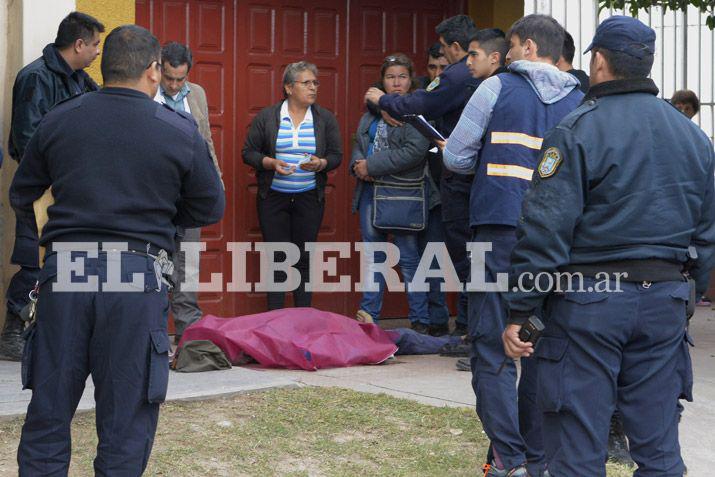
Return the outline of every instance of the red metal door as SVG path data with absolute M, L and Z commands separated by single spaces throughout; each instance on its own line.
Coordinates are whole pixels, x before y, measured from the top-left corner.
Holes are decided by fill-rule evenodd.
M 365 90 L 378 79 L 380 65 L 387 54 L 398 51 L 408 54 L 416 61 L 418 74 L 422 74 L 426 63 L 425 51 L 435 41 L 434 26 L 445 17 L 465 10 L 464 0 L 449 0 L 441 7 L 428 0 L 394 0 L 388 5 L 372 0 L 313 0 L 309 2 L 294 0 L 234 1 L 182 0 L 136 0 L 136 23 L 148 28 L 164 43 L 172 40 L 188 43 L 193 50 L 195 65 L 189 77 L 207 90 L 213 136 L 226 185 L 227 207 L 222 223 L 204 230 L 202 238 L 208 242 L 208 251 L 202 255 L 201 282 L 209 282 L 212 273 L 223 272 L 223 286 L 231 280 L 231 256 L 226 250 L 226 242 L 262 242 L 256 211 L 256 184 L 254 172 L 242 163 L 240 153 L 250 121 L 262 108 L 278 101 L 282 96 L 280 81 L 286 64 L 304 59 L 318 65 L 321 84 L 318 103 L 336 113 L 344 140 L 344 164 L 330 174 L 326 195 L 326 212 L 318 240 L 325 242 L 360 241 L 358 219 L 349 213 L 354 181 L 347 171 L 353 134 L 364 108 L 362 97 Z M 263 293 L 201 293 L 201 304 L 204 312 L 227 316 L 258 312 L 266 309 Z M 316 307 L 350 315 L 354 313 L 359 301 L 358 293 L 315 293 L 313 302 Z M 385 300 L 385 316 L 406 316 L 405 294 L 391 294 Z M 350 260 L 338 260 L 338 273 L 350 275 L 354 283 L 360 278 L 357 254 Z M 259 281 L 258 254 L 250 253 L 246 265 L 248 282 Z

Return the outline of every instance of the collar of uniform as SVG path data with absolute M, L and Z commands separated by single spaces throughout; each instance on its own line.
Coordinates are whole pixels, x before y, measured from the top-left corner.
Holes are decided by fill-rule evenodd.
M 591 86 L 587 94 L 584 98 L 584 102 L 602 97 L 620 94 L 637 93 L 639 92 L 657 95 L 659 90 L 652 79 L 648 78 L 640 78 L 638 79 L 626 79 L 609 81 Z
M 152 99 L 148 95 L 140 91 L 134 89 L 121 87 L 104 87 L 99 91 L 103 94 L 121 95 L 128 96 L 132 96 L 142 98 L 147 98 Z

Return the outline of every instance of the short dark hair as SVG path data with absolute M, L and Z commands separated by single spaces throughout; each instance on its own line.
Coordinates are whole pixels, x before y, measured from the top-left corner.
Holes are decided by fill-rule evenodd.
M 654 60 L 654 54 L 647 54 L 642 58 L 639 59 L 624 52 L 610 50 L 600 47 L 595 47 L 591 50 L 594 55 L 597 51 L 603 55 L 610 68 L 612 74 L 619 79 L 633 79 L 646 78 L 650 75 Z
M 428 55 L 428 59 L 430 57 L 435 58 L 439 58 L 444 56 L 441 50 L 442 45 L 438 42 L 435 42 L 435 43 L 431 45 L 427 51 Z
M 474 42 L 478 42 L 481 49 L 488 55 L 494 52 L 498 52 L 500 55 L 500 66 L 504 66 L 506 60 L 506 56 L 509 50 L 509 46 L 505 38 L 505 33 L 500 29 L 494 28 L 480 30 L 470 36 L 469 43 Z
M 675 105 L 676 103 L 689 104 L 693 107 L 694 112 L 697 114 L 700 109 L 700 102 L 697 96 L 693 91 L 689 90 L 677 90 L 673 95 L 671 99 L 671 104 Z
M 564 30 L 564 41 L 562 51 L 562 55 L 567 63 L 572 64 L 575 54 L 575 46 L 574 41 L 572 35 L 568 31 Z
M 444 40 L 447 45 L 457 42 L 464 51 L 468 51 L 469 39 L 470 37 L 476 29 L 476 27 L 472 19 L 466 15 L 462 14 L 448 18 L 444 20 L 436 26 L 435 30 L 438 35 L 443 37 Z
M 554 63 L 558 62 L 562 52 L 564 40 L 564 28 L 552 17 L 547 15 L 535 14 L 530 14 L 514 22 L 506 36 L 509 40 L 514 35 L 518 36 L 522 43 L 529 39 L 536 43 L 539 57 L 544 58 L 551 58 Z
M 101 72 L 105 83 L 138 80 L 146 69 L 155 61 L 161 61 L 161 49 L 159 41 L 145 28 L 134 25 L 124 25 L 116 28 L 109 33 L 105 40 L 101 63 Z
M 188 65 L 188 72 L 192 68 L 193 62 L 192 54 L 190 48 L 186 45 L 175 42 L 169 42 L 162 47 L 161 54 L 161 58 L 162 64 L 168 62 L 172 67 L 176 68 L 184 64 Z
M 88 43 L 91 41 L 95 33 L 103 33 L 105 29 L 104 25 L 92 16 L 81 12 L 75 11 L 66 16 L 59 25 L 57 35 L 54 42 L 54 46 L 59 49 L 64 49 L 74 44 L 76 40 L 81 39 Z

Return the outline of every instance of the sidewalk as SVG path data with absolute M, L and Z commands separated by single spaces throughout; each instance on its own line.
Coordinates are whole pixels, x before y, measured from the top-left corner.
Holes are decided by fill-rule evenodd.
M 369 393 L 384 393 L 436 406 L 474 407 L 475 399 L 471 386 L 471 374 L 454 370 L 456 359 L 432 356 L 400 356 L 384 365 L 320 370 L 315 372 L 263 369 L 255 367 L 236 367 L 231 370 L 188 374 L 171 372 L 168 396 L 169 400 L 200 399 L 278 387 L 309 385 L 341 387 Z M 695 374 L 695 403 L 686 403 L 680 430 L 684 458 L 692 476 L 707 475 L 715 465 L 715 361 L 715 312 L 699 308 L 690 328 L 698 347 L 691 350 Z M 25 413 L 30 396 L 30 391 L 20 391 L 19 364 L 0 361 L 0 417 Z M 79 409 L 93 408 L 93 389 L 90 379 Z

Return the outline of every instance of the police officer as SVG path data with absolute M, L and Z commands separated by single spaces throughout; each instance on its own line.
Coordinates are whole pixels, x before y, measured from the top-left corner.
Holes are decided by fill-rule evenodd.
M 503 337 L 505 350 L 511 357 L 529 356 L 535 349 L 517 337 L 522 323 L 545 306 L 546 329 L 535 350 L 538 372 L 538 400 L 543 412 L 543 431 L 549 471 L 554 476 L 602 476 L 605 472 L 609 420 L 616 406 L 620 410 L 638 475 L 666 477 L 684 475 L 678 440 L 678 397 L 691 399 L 692 373 L 686 337 L 686 302 L 690 293 L 682 273 L 690 245 L 698 252 L 689 272 L 697 281 L 697 292 L 704 293 L 715 250 L 714 152 L 711 143 L 700 129 L 661 98 L 650 76 L 655 50 L 655 31 L 635 19 L 617 15 L 601 22 L 589 47 L 591 88 L 585 102 L 546 136 L 532 186 L 525 198 L 518 229 L 518 241 L 512 255 L 512 272 L 523 281 L 521 290 L 508 293 L 509 323 Z M 556 271 L 583 274 L 583 283 L 574 275 L 570 286 L 567 279 L 553 294 Z
M 13 86 L 12 113 L 8 152 L 15 161 L 21 161 L 28 143 L 44 115 L 57 103 L 75 95 L 100 89 L 84 70 L 99 56 L 100 33 L 104 32 L 104 26 L 96 19 L 81 12 L 72 12 L 60 22 L 54 43 L 49 44 L 43 49 L 42 56 L 26 66 L 18 73 Z M 34 230 L 34 224 L 28 224 L 18 219 L 16 223 L 15 240 L 11 262 L 21 267 L 11 278 L 6 294 L 7 302 L 7 315 L 0 339 L 0 359 L 19 361 L 22 353 L 23 340 L 20 335 L 23 327 L 20 317 L 21 311 L 29 302 L 28 295 L 37 279 L 39 271 L 37 237 Z
M 159 41 L 142 27 L 128 25 L 115 28 L 106 38 L 101 67 L 105 88 L 65 101 L 48 113 L 32 138 L 11 186 L 10 200 L 18 216 L 34 221 L 33 202 L 50 186 L 55 199 L 39 243 L 48 247 L 44 265 L 40 273 L 36 321 L 28 330 L 29 339 L 25 348 L 23 384 L 33 390 L 18 450 L 19 475 L 67 475 L 70 458 L 70 423 L 90 373 L 95 386 L 98 445 L 94 464 L 96 475 L 140 476 L 146 466 L 156 430 L 159 406 L 165 397 L 168 380 L 167 290 L 162 275 L 168 273 L 166 252 L 173 253 L 175 227 L 202 227 L 221 219 L 225 204 L 221 183 L 204 140 L 192 118 L 153 101 L 161 77 Z
M 466 103 L 479 82 L 472 77 L 466 64 L 469 39 L 476 29 L 472 20 L 466 15 L 457 15 L 442 21 L 435 29 L 442 47 L 442 51 L 450 64 L 447 68 L 424 89 L 405 95 L 388 95 L 376 88 L 370 88 L 365 95 L 366 101 L 378 104 L 380 108 L 394 118 L 399 118 L 407 114 L 421 114 L 428 120 L 437 120 L 437 128 L 445 137 L 449 136 L 457 122 Z M 469 209 L 469 194 L 473 174 L 458 174 L 443 169 L 440 179 L 440 190 L 445 243 L 460 279 L 463 283 L 468 280 L 469 270 L 469 262 L 466 252 L 466 242 L 471 238 L 468 225 Z M 462 293 L 459 300 L 455 334 L 466 335 L 467 317 L 467 294 Z M 447 324 L 432 324 L 430 331 L 434 334 L 441 334 Z

